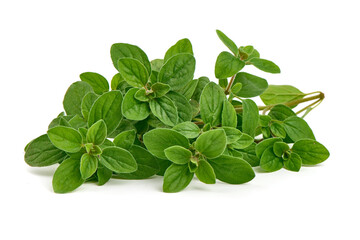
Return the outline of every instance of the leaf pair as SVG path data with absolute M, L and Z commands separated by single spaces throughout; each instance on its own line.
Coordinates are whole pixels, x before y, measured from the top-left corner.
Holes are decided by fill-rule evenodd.
M 281 138 L 270 138 L 259 143 L 256 147 L 256 154 L 260 159 L 260 167 L 265 170 L 269 172 L 277 171 L 283 167 L 291 171 L 299 171 L 302 165 L 302 164 L 309 165 L 314 165 L 322 162 L 326 160 L 329 156 L 329 152 L 323 145 L 316 141 L 311 139 L 302 139 L 295 142 L 291 149 L 286 143 L 282 142 Z

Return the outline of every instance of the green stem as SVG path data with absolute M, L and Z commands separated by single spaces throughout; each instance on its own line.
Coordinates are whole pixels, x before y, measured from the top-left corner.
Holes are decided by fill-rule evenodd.
M 318 92 L 318 94 L 314 96 L 304 98 L 287 102 L 285 103 L 281 103 L 289 107 L 295 106 L 301 103 L 308 102 L 308 101 L 317 100 L 316 102 L 320 100 L 323 100 L 325 97 L 324 93 L 320 92 Z M 271 104 L 273 105 L 261 106 L 258 107 L 260 111 L 263 110 L 265 110 L 265 112 L 269 110 L 273 107 L 279 104 Z M 242 112 L 242 106 L 238 106 L 240 107 L 235 107 L 236 112 L 238 113 Z M 309 106 L 302 110 L 302 111 L 306 110 Z M 311 104 L 310 108 L 312 106 Z

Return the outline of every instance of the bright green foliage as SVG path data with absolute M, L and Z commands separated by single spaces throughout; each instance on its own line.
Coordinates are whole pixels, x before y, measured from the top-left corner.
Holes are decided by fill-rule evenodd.
M 196 63 L 191 42 L 186 38 L 180 40 L 168 49 L 162 59 L 149 60 L 145 52 L 137 46 L 125 43 L 112 44 L 110 51 L 112 62 L 118 72 L 114 74 L 110 85 L 105 77 L 97 73 L 87 72 L 80 74 L 80 80 L 70 85 L 64 97 L 63 104 L 64 110 L 49 123 L 47 133 L 29 142 L 25 147 L 25 161 L 29 166 L 38 167 L 60 164 L 53 177 L 53 188 L 56 193 L 64 193 L 73 191 L 85 182 L 95 182 L 99 185 L 103 185 L 111 179 L 145 179 L 156 175 L 163 176 L 163 192 L 179 192 L 188 186 L 196 174 L 195 180 L 208 184 L 216 184 L 216 179 L 231 184 L 239 184 L 251 181 L 256 176 L 252 168 L 258 166 L 267 172 L 273 172 L 283 168 L 290 171 L 299 172 L 302 166 L 318 164 L 328 159 L 330 153 L 322 144 L 316 141 L 312 130 L 304 118 L 324 97 L 324 93 L 316 92 L 307 94 L 292 86 L 286 85 L 268 85 L 267 79 L 242 71 L 250 65 L 268 73 L 280 73 L 280 68 L 271 61 L 260 58 L 260 52 L 251 45 L 239 46 L 218 29 L 217 34 L 220 39 L 231 52 L 221 52 L 215 60 L 215 75 L 218 80 L 218 84 L 205 77 L 194 76 Z M 258 99 L 249 99 L 259 96 L 266 106 L 257 106 Z M 315 102 L 297 110 L 297 106 L 312 100 Z M 302 116 L 297 115 L 304 112 Z
M 232 76 L 239 72 L 245 65 L 245 63 L 238 58 L 232 55 L 231 53 L 227 52 L 224 52 L 220 53 L 216 61 L 215 68 L 215 74 L 216 78 L 220 79 L 224 79 Z
M 206 157 L 209 158 L 215 158 L 221 155 L 224 151 L 226 147 L 226 135 L 224 130 L 222 129 L 219 129 L 215 130 L 211 130 L 206 132 L 199 136 L 195 143 L 195 149 L 200 153 Z
M 115 130 L 120 123 L 122 117 L 121 110 L 121 106 L 123 98 L 120 91 L 111 91 L 104 94 L 97 99 L 94 103 L 89 113 L 88 124 L 89 127 L 100 119 L 104 120 L 107 127 L 107 133 L 110 134 Z
M 77 152 L 81 149 L 83 140 L 81 135 L 78 131 L 74 129 L 69 127 L 58 126 L 53 128 L 49 129 L 47 133 L 50 140 L 54 146 L 66 152 L 74 153 Z
M 166 192 L 171 193 L 178 192 L 182 190 L 188 186 L 192 179 L 195 173 L 191 173 L 187 165 L 178 165 L 174 163 L 169 167 L 168 167 L 164 175 L 163 191 Z
M 109 91 L 109 84 L 107 80 L 101 75 L 97 73 L 91 72 L 86 72 L 81 74 L 80 75 L 80 79 L 83 81 L 88 83 L 93 89 L 96 94 L 102 94 L 108 91 Z
M 186 53 L 181 53 L 176 55 L 175 55 L 168 60 L 163 66 L 160 71 L 158 77 L 158 81 L 162 83 L 168 84 L 171 88 L 171 90 L 176 91 L 181 89 L 189 82 L 193 79 L 195 68 L 195 59 L 192 54 Z
M 182 53 L 188 53 L 192 55 L 193 55 L 192 45 L 190 41 L 190 40 L 185 38 L 178 41 L 176 44 L 169 48 L 164 57 L 164 62 L 165 62 L 175 55 Z
M 170 147 L 165 149 L 164 152 L 167 159 L 177 164 L 184 164 L 189 162 L 192 156 L 192 152 L 187 149 L 183 147 L 179 146 L 172 146 Z
M 29 165 L 33 167 L 38 167 L 49 166 L 59 162 L 63 161 L 66 157 L 67 156 L 65 152 L 55 147 L 51 142 L 46 134 L 43 135 L 35 139 L 28 144 L 26 148 L 25 158 L 25 162 Z
M 133 88 L 128 91 L 124 97 L 122 104 L 122 112 L 123 116 L 130 120 L 142 120 L 148 117 L 150 113 L 150 108 L 148 103 L 139 101 L 133 96 L 137 93 L 138 89 L 137 88 Z
M 303 139 L 296 142 L 295 143 L 292 148 L 292 151 L 300 156 L 303 164 L 312 165 L 314 165 L 322 162 L 326 160 L 330 155 L 329 151 L 320 143 L 314 140 L 310 139 Z
M 202 119 L 204 123 L 208 123 L 213 126 L 220 124 L 222 111 L 223 103 L 225 100 L 225 95 L 223 89 L 213 82 L 209 82 L 205 87 L 202 92 L 200 100 L 200 110 Z
M 270 73 L 280 73 L 280 68 L 274 63 L 268 60 L 255 57 L 248 61 L 257 68 L 263 71 Z
M 59 193 L 65 193 L 70 192 L 74 190 L 83 184 L 84 180 L 80 172 L 80 162 L 78 159 L 74 159 L 70 158 L 62 162 L 55 172 L 53 178 L 52 184 L 53 186 L 54 192 Z
M 96 145 L 101 145 L 105 140 L 107 136 L 107 128 L 105 123 L 103 120 L 99 120 L 89 128 L 87 132 L 86 139 L 88 143 L 92 143 Z
M 269 85 L 265 92 L 261 94 L 261 98 L 263 102 L 267 105 L 284 103 L 296 100 L 302 99 L 306 94 L 303 93 L 298 89 L 292 86 L 288 85 Z
M 268 87 L 268 82 L 264 79 L 254 75 L 245 72 L 241 72 L 237 74 L 236 75 L 234 82 L 234 88 L 236 84 L 241 84 L 241 89 L 239 89 L 236 93 L 237 96 L 242 97 L 249 98 L 258 96 L 264 92 Z

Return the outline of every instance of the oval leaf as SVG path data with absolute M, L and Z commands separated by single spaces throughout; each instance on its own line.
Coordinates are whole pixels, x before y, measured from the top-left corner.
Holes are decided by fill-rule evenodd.
M 180 53 L 188 53 L 193 55 L 192 45 L 189 39 L 185 38 L 180 40 L 174 45 L 168 49 L 166 53 L 164 58 L 164 62 L 165 62 L 172 57 Z
M 105 77 L 97 73 L 91 72 L 86 72 L 81 74 L 80 75 L 80 79 L 83 81 L 88 83 L 93 89 L 96 94 L 100 94 L 100 95 L 108 91 L 109 91 L 109 84 Z
M 257 68 L 265 72 L 272 73 L 280 73 L 280 69 L 276 64 L 271 61 L 264 59 L 254 57 L 248 61 Z
M 96 145 L 100 145 L 105 141 L 107 134 L 107 128 L 105 122 L 102 120 L 100 120 L 95 123 L 88 129 L 86 137 L 87 143 L 92 143 Z
M 226 126 L 236 128 L 237 124 L 237 115 L 235 110 L 233 106 L 229 101 L 225 100 L 223 104 L 222 115 L 222 122 L 221 120 L 222 126 Z
M 177 125 L 173 127 L 173 131 L 174 130 L 180 133 L 186 137 L 192 139 L 190 138 L 195 138 L 199 135 L 201 130 L 200 129 L 195 123 L 191 122 L 182 122 L 184 123 L 177 124 Z
M 185 164 L 189 162 L 192 156 L 192 155 L 191 151 L 183 147 L 179 146 L 172 146 L 170 147 L 165 149 L 164 152 L 167 159 L 177 164 Z
M 107 127 L 107 132 L 109 136 L 117 127 L 119 125 L 122 118 L 121 109 L 122 99 L 122 95 L 120 91 L 111 91 L 104 94 L 97 99 L 94 103 L 90 111 L 88 121 L 88 126 L 90 127 L 96 122 L 101 119 L 104 120 Z
M 124 99 L 122 103 L 122 113 L 127 119 L 134 120 L 138 120 L 136 121 L 142 120 L 148 117 L 150 113 L 150 111 L 149 104 L 145 102 L 142 102 L 136 99 L 134 96 L 138 90 L 137 88 L 133 88 L 128 91 L 124 97 Z
M 315 137 L 311 129 L 305 120 L 299 117 L 295 116 L 287 118 L 284 122 L 284 127 L 287 135 L 295 142 L 301 139 L 305 139 L 306 138 L 315 140 Z
M 240 90 L 236 92 L 236 95 L 240 97 L 249 98 L 255 97 L 261 95 L 268 88 L 268 84 L 267 80 L 248 73 L 242 72 L 241 72 L 236 75 L 233 84 L 237 84 L 239 83 L 241 84 L 241 88 Z
M 144 134 L 143 139 L 145 145 L 149 152 L 151 153 L 155 156 L 162 159 L 167 159 L 165 155 L 164 150 L 169 147 L 177 145 L 187 148 L 189 147 L 189 141 L 186 137 L 179 133 L 174 130 L 168 129 L 154 129 Z
M 137 164 L 134 158 L 130 152 L 124 149 L 117 147 L 108 147 L 103 150 L 103 151 L 100 157 L 100 163 L 104 165 L 107 168 L 115 172 L 120 173 L 128 173 L 133 172 L 137 170 Z
M 50 140 L 54 146 L 66 152 L 73 153 L 80 151 L 80 150 L 82 146 L 82 142 L 83 140 L 81 134 L 76 130 L 72 128 L 68 127 L 60 126 L 58 126 L 53 128 L 49 129 L 47 133 Z
M 223 104 L 225 100 L 225 94 L 223 90 L 216 83 L 212 82 L 209 82 L 205 87 L 202 92 L 200 99 L 200 107 L 201 117 L 205 124 L 209 123 L 210 125 L 215 126 L 221 123 L 221 115 Z
M 304 139 L 296 142 L 295 143 L 292 148 L 292 151 L 296 153 L 301 157 L 302 161 L 303 164 L 312 165 L 314 165 L 322 162 L 326 160 L 330 155 L 329 151 L 320 143 L 314 140 L 310 139 Z
M 146 69 L 144 65 L 138 60 L 131 58 L 122 58 L 118 60 L 118 69 L 120 73 L 125 80 L 128 84 L 134 87 L 141 87 L 145 86 L 148 81 L 149 77 L 149 73 Z
M 302 99 L 303 97 L 307 95 L 303 93 L 298 89 L 292 86 L 288 85 L 269 85 L 265 92 L 260 95 L 261 100 L 267 105 L 270 105 L 283 103 L 290 102 L 290 101 Z
M 239 51 L 238 53 L 238 48 L 234 42 L 229 38 L 221 31 L 220 30 L 216 30 L 216 32 L 219 38 L 225 45 L 226 46 L 231 50 L 234 55 L 238 55 Z
M 170 85 L 172 91 L 176 91 L 181 89 L 189 82 L 193 79 L 195 68 L 195 59 L 192 54 L 186 53 L 182 53 L 174 56 L 169 59 L 164 65 L 161 69 L 158 76 L 158 81 L 166 84 Z
M 163 190 L 165 192 L 171 193 L 176 192 L 178 192 L 184 189 L 188 186 L 192 179 L 194 174 L 190 172 L 187 164 L 183 165 L 179 165 L 173 164 L 171 166 L 167 168 L 164 175 Z
M 80 169 L 81 175 L 83 179 L 87 179 L 93 175 L 96 171 L 98 166 L 98 158 L 95 156 L 86 153 L 82 155 L 80 162 Z
M 82 81 L 78 81 L 74 83 L 68 88 L 68 89 L 64 97 L 63 104 L 63 106 L 67 115 L 74 115 L 79 114 L 77 115 L 82 115 L 81 109 L 81 105 L 83 97 L 88 93 L 93 91 L 92 87 L 87 83 Z
M 225 79 L 234 75 L 240 71 L 245 65 L 245 63 L 238 58 L 232 55 L 231 53 L 227 52 L 221 52 L 217 58 L 215 66 L 215 74 L 216 78 L 221 79 Z
M 216 178 L 214 170 L 210 164 L 206 161 L 204 160 L 200 160 L 198 163 L 198 167 L 195 173 L 198 179 L 202 182 L 208 184 L 215 184 L 216 180 Z
M 231 156 L 223 155 L 214 159 L 210 159 L 209 162 L 213 168 L 217 179 L 227 183 L 234 184 L 240 184 L 245 183 L 251 181 L 255 177 L 255 173 L 249 163 L 244 160 L 240 158 L 235 157 Z
M 25 162 L 29 165 L 33 167 L 40 167 L 49 166 L 62 161 L 67 157 L 67 154 L 63 151 L 57 148 L 52 144 L 50 140 L 46 134 L 43 135 L 35 139 L 28 144 L 26 148 L 25 158 Z
M 83 184 L 84 180 L 81 175 L 80 170 L 80 163 L 79 159 L 75 159 L 71 158 L 63 161 L 60 165 L 56 170 L 53 176 L 52 184 L 54 192 L 59 193 L 65 193 L 70 192 L 74 190 Z
M 278 157 L 274 154 L 273 149 L 272 147 L 268 147 L 263 153 L 260 160 L 260 167 L 266 171 L 271 172 L 273 172 L 279 170 L 283 167 L 283 163 L 282 159 Z
M 191 121 L 192 117 L 192 108 L 189 102 L 185 97 L 180 94 L 176 92 L 171 91 L 165 95 L 170 98 L 172 100 L 176 107 L 178 114 L 178 123 L 187 122 L 187 121 Z
M 195 143 L 195 148 L 198 152 L 202 154 L 208 158 L 215 158 L 221 155 L 224 151 L 226 147 L 226 135 L 224 130 L 222 129 L 217 129 L 215 130 L 211 130 L 204 133 L 199 136 Z
M 259 110 L 255 102 L 249 99 L 245 99 L 244 101 L 243 99 L 243 112 L 242 127 L 242 131 L 253 137 L 255 136 L 255 132 L 257 127 L 259 123 Z
M 177 124 L 178 120 L 178 113 L 177 109 L 175 105 L 171 99 L 165 96 L 162 96 L 164 97 L 152 99 L 149 103 L 151 111 L 160 121 L 169 126 L 174 126 Z

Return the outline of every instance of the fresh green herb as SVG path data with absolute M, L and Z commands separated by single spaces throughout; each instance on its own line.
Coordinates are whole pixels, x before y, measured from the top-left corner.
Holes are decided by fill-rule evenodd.
M 218 29 L 216 34 L 229 50 L 221 52 L 215 61 L 214 77 L 218 78 L 218 84 L 205 77 L 194 78 L 195 67 L 196 63 L 191 42 L 186 38 L 180 40 L 167 50 L 164 57 L 150 61 L 145 52 L 137 46 L 124 43 L 113 44 L 110 51 L 113 64 L 118 72 L 112 76 L 110 85 L 105 77 L 97 73 L 87 72 L 80 74 L 80 80 L 72 84 L 68 89 L 63 100 L 64 111 L 50 122 L 47 133 L 31 141 L 25 148 L 25 162 L 32 167 L 41 167 L 59 164 L 53 176 L 53 188 L 56 193 L 66 193 L 74 190 L 86 182 L 96 182 L 101 186 L 111 179 L 144 179 L 156 175 L 163 176 L 163 192 L 178 192 L 186 188 L 195 177 L 204 184 L 216 184 L 216 179 L 231 184 L 242 184 L 250 181 L 256 176 L 252 167 L 260 166 L 264 171 L 273 172 L 284 168 L 298 173 L 302 166 L 318 164 L 329 158 L 330 153 L 322 144 L 315 140 L 314 132 L 303 118 L 324 100 L 324 94 L 320 92 L 304 93 L 291 85 L 269 85 L 265 78 L 241 71 L 251 65 L 267 73 L 280 73 L 280 68 L 273 62 L 260 57 L 260 53 L 252 46 L 239 46 Z M 264 106 L 257 106 L 255 96 L 262 100 Z M 311 101 L 309 105 L 295 111 L 298 106 Z M 298 115 L 304 111 L 303 117 Z

